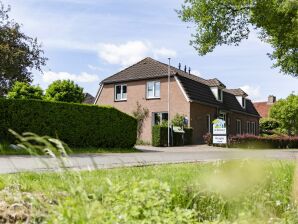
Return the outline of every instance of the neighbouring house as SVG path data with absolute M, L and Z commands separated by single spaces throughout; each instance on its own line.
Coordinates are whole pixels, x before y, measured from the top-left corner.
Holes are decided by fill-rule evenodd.
M 96 105 L 111 105 L 120 110 L 130 114 L 135 110 L 138 101 L 144 108 L 149 108 L 149 116 L 144 123 L 141 139 L 147 142 L 151 142 L 151 135 L 152 125 L 159 124 L 164 120 L 168 120 L 169 116 L 171 121 L 177 113 L 183 115 L 188 122 L 188 126 L 193 128 L 193 143 L 203 143 L 203 135 L 211 132 L 212 122 L 216 118 L 220 117 L 226 121 L 228 132 L 231 135 L 244 134 L 246 133 L 259 135 L 259 115 L 244 91 L 240 89 L 227 89 L 225 85 L 217 79 L 211 79 L 207 80 L 191 74 L 185 70 L 170 66 L 170 117 L 168 113 L 168 65 L 160 62 L 148 57 L 133 65 L 103 80 L 100 85 L 95 101 Z
M 95 99 L 96 98 L 92 96 L 92 95 L 88 93 L 84 93 L 85 98 L 84 99 L 82 103 L 85 104 L 94 104 Z
M 276 103 L 276 97 L 272 95 L 269 95 L 268 97 L 268 101 L 264 102 L 257 102 L 253 103 L 254 105 L 254 106 L 262 118 L 266 118 L 269 117 L 269 113 L 270 109 L 273 105 L 274 104 Z

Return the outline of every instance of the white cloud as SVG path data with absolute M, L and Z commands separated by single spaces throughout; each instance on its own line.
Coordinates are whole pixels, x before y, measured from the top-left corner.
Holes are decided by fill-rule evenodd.
M 192 70 L 191 73 L 197 76 L 202 77 L 204 76 L 199 72 L 201 71 L 196 70 Z
M 56 80 L 65 80 L 69 79 L 74 81 L 77 82 L 86 83 L 90 83 L 94 82 L 99 81 L 99 77 L 97 75 L 89 74 L 85 72 L 82 73 L 78 75 L 69 73 L 67 72 L 57 72 L 47 71 L 49 72 L 45 72 L 42 78 L 44 82 L 49 83 L 50 83 Z
M 150 44 L 147 44 L 141 41 L 129 41 L 128 43 L 116 45 L 114 44 L 101 44 L 99 45 L 98 54 L 100 58 L 101 58 L 110 64 L 119 64 L 123 66 L 127 66 L 132 64 L 140 60 L 146 56 L 150 50 Z
M 241 87 L 240 88 L 248 94 L 250 99 L 254 101 L 260 100 L 261 94 L 260 90 L 260 86 L 255 86 L 245 85 Z
M 154 48 L 150 42 L 136 41 L 128 41 L 127 43 L 121 44 L 115 45 L 117 44 L 98 44 L 98 53 L 99 57 L 110 64 L 116 64 L 124 66 L 128 66 L 133 64 L 146 57 L 147 56 L 151 56 L 155 58 L 165 57 L 175 57 L 177 53 L 173 50 L 162 47 L 160 48 Z
M 164 57 L 175 57 L 176 55 L 176 51 L 162 47 L 163 48 L 156 49 L 153 51 L 154 55 L 155 58 Z

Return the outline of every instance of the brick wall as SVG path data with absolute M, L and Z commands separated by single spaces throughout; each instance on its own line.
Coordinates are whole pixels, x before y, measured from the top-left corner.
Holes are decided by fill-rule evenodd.
M 104 85 L 101 93 L 97 103 L 99 105 L 109 105 L 113 106 L 118 109 L 129 114 L 132 114 L 136 107 L 136 103 L 138 102 L 144 107 L 149 109 L 149 117 L 145 120 L 143 128 L 143 132 L 141 136 L 141 139 L 147 142 L 151 142 L 152 116 L 152 112 L 167 112 L 168 92 L 168 82 L 167 78 L 156 79 L 160 81 L 160 99 L 146 99 L 146 85 L 147 81 L 154 81 L 152 80 L 145 80 L 128 82 L 124 83 L 127 84 L 127 101 L 114 102 L 114 84 L 110 84 Z M 179 86 L 175 79 L 172 76 L 170 84 L 170 120 L 174 117 L 176 113 L 182 114 L 190 118 L 190 107 Z

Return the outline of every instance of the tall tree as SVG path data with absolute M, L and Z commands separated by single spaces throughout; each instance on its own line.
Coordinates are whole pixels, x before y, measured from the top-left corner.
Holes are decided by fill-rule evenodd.
M 6 95 L 16 81 L 31 83 L 32 81 L 32 70 L 35 69 L 41 71 L 42 66 L 44 66 L 47 59 L 43 55 L 44 53 L 41 47 L 36 38 L 29 37 L 21 31 L 21 26 L 13 20 L 10 20 L 8 14 L 10 10 L 10 7 L 6 8 L 0 1 L 0 97 Z
M 16 81 L 10 91 L 8 92 L 7 97 L 9 99 L 37 99 L 42 100 L 43 98 L 43 90 L 38 86 L 31 86 L 30 84 L 23 82 Z
M 85 96 L 83 92 L 83 88 L 82 88 L 70 80 L 58 80 L 51 83 L 46 91 L 45 98 L 45 100 L 53 101 L 70 102 L 76 103 L 80 103 L 84 100 Z
M 259 38 L 272 46 L 274 50 L 272 54 L 268 54 L 274 62 L 274 67 L 280 67 L 281 72 L 298 78 L 298 1 L 292 0 L 201 0 L 185 0 L 181 10 L 178 10 L 179 17 L 185 22 L 189 22 L 195 24 L 196 28 L 196 32 L 192 35 L 191 46 L 192 44 L 201 56 L 213 51 L 217 45 L 238 45 L 243 39 L 247 39 L 251 30 L 256 28 L 259 32 Z
M 285 99 L 280 100 L 276 103 L 274 104 L 270 110 L 270 116 L 278 121 L 283 129 L 285 129 L 288 133 L 290 135 L 298 134 L 298 95 L 291 94 Z

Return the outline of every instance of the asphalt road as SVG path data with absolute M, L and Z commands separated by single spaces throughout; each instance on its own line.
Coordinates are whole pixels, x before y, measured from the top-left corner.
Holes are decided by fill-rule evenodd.
M 99 169 L 104 169 L 118 167 L 135 166 L 159 164 L 179 163 L 198 162 L 207 162 L 221 160 L 248 159 L 266 159 L 289 160 L 294 160 L 298 159 L 298 150 L 244 150 L 215 148 L 206 146 L 196 146 L 167 148 L 156 148 L 148 146 L 138 146 L 137 148 L 143 151 L 139 153 L 124 153 L 102 154 L 84 154 L 72 156 L 64 161 L 64 166 L 70 169 L 88 170 Z M 31 171 L 35 172 L 46 171 L 54 171 L 61 170 L 61 164 L 59 160 L 47 157 L 14 156 L 0 156 L 0 174 Z

